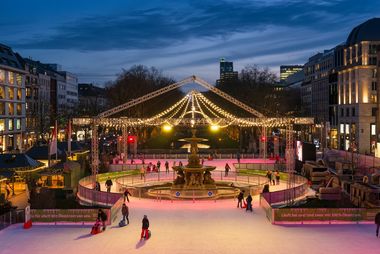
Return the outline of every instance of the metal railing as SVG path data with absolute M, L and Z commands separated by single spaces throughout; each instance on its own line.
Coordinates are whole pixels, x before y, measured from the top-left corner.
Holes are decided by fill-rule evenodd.
M 187 159 L 190 154 L 186 153 L 145 153 L 143 154 L 138 155 L 133 159 L 138 160 L 139 160 L 143 158 L 146 160 L 147 159 Z M 215 154 L 207 153 L 201 153 L 198 155 L 202 158 L 207 159 L 210 154 L 211 154 L 213 159 L 237 159 L 237 154 L 235 153 L 219 153 Z M 259 155 L 251 153 L 248 153 L 244 154 L 240 154 L 240 158 L 242 159 L 246 159 L 261 158 Z
M 19 223 L 23 223 L 25 220 L 25 210 L 21 209 L 16 209 L 18 210 L 12 210 L 4 214 L 0 215 L 0 230 L 4 229 L 13 224 Z
M 271 205 L 277 203 L 282 203 L 288 200 L 291 198 L 295 199 L 301 197 L 306 194 L 307 191 L 309 187 L 308 183 L 306 178 L 296 175 L 295 176 L 295 183 L 297 186 L 290 189 L 281 190 L 272 192 L 268 192 L 264 193 L 261 194 L 264 199 Z
M 89 177 L 82 178 L 79 182 L 78 187 L 78 191 L 77 195 L 80 200 L 85 203 L 92 204 L 90 205 L 112 206 L 119 200 L 122 194 L 120 193 L 114 193 L 110 192 L 98 191 L 92 188 L 93 181 L 91 176 L 87 176 Z

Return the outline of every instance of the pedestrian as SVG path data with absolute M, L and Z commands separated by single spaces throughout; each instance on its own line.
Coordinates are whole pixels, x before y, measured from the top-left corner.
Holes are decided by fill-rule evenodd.
M 377 238 L 379 234 L 380 222 L 380 212 L 378 212 L 375 217 L 375 224 L 377 225 L 376 232 L 376 233 Z
M 128 225 L 129 223 L 129 217 L 128 219 L 129 215 L 129 209 L 128 207 L 124 202 L 122 206 L 122 211 L 123 221 L 125 221 L 126 219 L 127 223 Z
M 240 191 L 240 192 L 237 197 L 238 201 L 237 206 L 237 208 L 239 208 L 239 204 L 241 209 L 242 207 L 242 202 L 244 198 L 244 191 Z
M 227 177 L 230 169 L 231 169 L 228 163 L 226 163 L 225 168 L 225 177 Z
M 160 172 L 160 170 L 161 162 L 159 160 L 157 163 L 157 171 Z
M 145 178 L 145 169 L 143 165 L 140 170 L 140 179 L 143 180 L 141 179 Z
M 241 157 L 240 152 L 237 152 L 237 156 L 236 154 L 237 158 L 237 161 L 240 165 L 240 161 Z
M 272 172 L 271 177 L 272 185 L 276 185 L 275 182 L 276 177 L 274 172 Z
M 141 239 L 145 238 L 146 239 L 150 238 L 149 237 L 149 221 L 146 214 L 145 216 L 144 214 L 144 217 L 142 221 L 142 226 Z
M 267 170 L 266 177 L 268 178 L 269 182 L 269 184 L 271 184 L 272 176 L 272 172 L 269 170 Z
M 107 191 L 107 192 L 111 192 L 111 188 L 113 184 L 112 180 L 110 178 L 109 176 L 105 184 Z
M 99 182 L 97 181 L 96 180 L 95 187 L 96 192 L 97 191 L 101 191 L 101 186 Z
M 166 160 L 165 165 L 166 173 L 169 173 L 169 162 L 167 161 Z
M 247 204 L 246 209 L 247 212 L 248 210 L 252 212 L 253 212 L 252 207 L 252 199 L 253 201 L 251 194 L 249 194 L 246 199 Z
M 280 183 L 280 177 L 279 170 L 276 170 L 275 174 L 276 180 L 276 184 L 279 185 Z
M 125 189 L 124 194 L 123 192 L 124 196 L 124 202 L 127 200 L 129 204 L 130 200 L 129 202 L 129 197 L 127 196 L 132 196 L 128 189 Z
M 108 217 L 106 213 L 101 209 L 99 207 L 98 213 L 98 217 L 96 218 L 102 222 L 103 230 L 104 232 L 106 229 L 106 224 L 105 224 L 107 220 L 107 216 Z

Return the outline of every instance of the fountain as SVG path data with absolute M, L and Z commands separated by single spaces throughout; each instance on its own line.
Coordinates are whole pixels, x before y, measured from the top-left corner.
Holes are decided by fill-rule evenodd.
M 196 130 L 192 129 L 192 138 L 185 138 L 184 141 L 190 142 L 190 154 L 188 160 L 188 164 L 184 166 L 174 166 L 173 169 L 176 172 L 177 176 L 173 183 L 171 190 L 176 196 L 190 196 L 196 195 L 197 197 L 202 196 L 212 196 L 216 194 L 217 188 L 214 180 L 211 175 L 211 171 L 217 167 L 211 166 L 205 166 L 201 165 L 200 160 L 198 154 L 198 143 L 202 141 L 207 141 L 206 139 L 198 138 L 195 135 Z

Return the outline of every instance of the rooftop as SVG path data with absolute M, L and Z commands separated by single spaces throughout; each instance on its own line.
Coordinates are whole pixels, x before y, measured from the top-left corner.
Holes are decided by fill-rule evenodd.
M 347 39 L 346 44 L 348 46 L 354 45 L 361 42 L 362 41 L 380 41 L 380 18 L 372 18 L 354 28 L 349 35 Z

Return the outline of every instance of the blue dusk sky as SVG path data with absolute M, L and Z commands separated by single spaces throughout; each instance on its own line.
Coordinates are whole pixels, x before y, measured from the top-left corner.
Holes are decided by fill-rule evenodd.
M 249 63 L 268 67 L 277 73 L 281 64 L 303 64 L 314 54 L 333 47 L 345 41 L 352 28 L 370 18 L 380 16 L 380 0 L 374 0 L 208 0 L 151 0 L 147 1 L 127 0 L 66 0 L 62 1 L 46 0 L 1 0 L 0 43 L 8 45 L 23 56 L 44 62 L 61 64 L 64 69 L 77 74 L 80 82 L 94 82 L 100 84 L 115 79 L 117 74 L 135 64 L 142 64 L 156 67 L 175 79 L 181 79 L 190 75 L 196 74 L 213 83 L 219 76 L 218 62 L 221 57 L 233 61 L 235 70 L 239 70 Z

